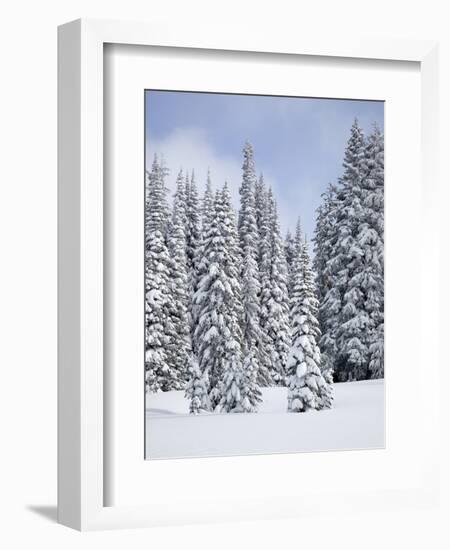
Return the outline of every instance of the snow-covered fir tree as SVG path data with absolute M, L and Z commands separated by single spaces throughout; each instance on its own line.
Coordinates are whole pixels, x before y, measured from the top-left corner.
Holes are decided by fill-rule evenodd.
M 155 155 L 152 164 L 151 171 L 147 173 L 146 195 L 145 216 L 145 235 L 148 240 L 155 231 L 159 231 L 165 240 L 167 232 L 170 215 L 170 210 L 167 199 L 168 191 L 165 185 L 164 179 L 167 174 L 167 171 Z
M 229 308 L 232 315 L 233 325 L 233 337 L 239 342 L 242 348 L 243 341 L 242 330 L 244 315 L 243 306 L 242 283 L 240 277 L 242 260 L 239 245 L 239 237 L 236 222 L 236 218 L 229 189 L 226 181 L 221 192 L 221 197 L 223 213 L 221 232 L 224 237 L 227 253 L 223 267 L 227 276 L 230 291 L 234 297 L 229 302 Z
M 232 339 L 224 343 L 224 369 L 221 381 L 220 390 L 220 399 L 216 410 L 219 412 L 253 412 L 244 408 L 243 381 L 243 370 L 240 351 L 236 340 Z
M 333 396 L 332 384 L 328 384 L 322 375 L 320 366 L 321 360 L 317 337 L 320 333 L 317 316 L 318 302 L 315 293 L 314 276 L 310 266 L 307 243 L 302 244 L 300 255 L 296 257 L 293 267 L 293 284 L 291 300 L 292 336 L 292 343 L 287 364 L 288 386 L 288 411 L 295 412 L 305 412 L 312 409 L 318 409 L 331 407 Z
M 201 219 L 200 204 L 194 172 L 192 172 L 191 179 L 186 185 L 187 224 L 186 237 L 187 247 L 186 251 L 188 264 L 188 270 L 193 270 L 198 245 L 199 245 L 201 237 Z
M 267 208 L 267 191 L 264 180 L 263 174 L 261 174 L 255 185 L 255 208 L 256 220 L 258 231 L 261 238 L 263 229 L 262 226 L 265 215 L 265 211 Z
M 222 397 L 219 405 L 219 409 L 224 412 L 257 412 L 259 404 L 262 400 L 262 395 L 257 383 L 258 365 L 256 350 L 252 349 L 244 356 L 242 365 L 234 362 L 230 362 L 223 378 Z M 236 354 L 232 353 L 233 360 L 236 361 Z
M 228 191 L 216 191 L 213 214 L 210 219 L 210 225 L 203 228 L 202 252 L 199 267 L 200 278 L 193 302 L 197 308 L 197 322 L 194 333 L 194 346 L 199 362 L 200 371 L 208 382 L 208 395 L 212 411 L 220 404 L 224 389 L 224 384 L 228 383 L 231 372 L 241 370 L 241 355 L 238 294 L 239 296 L 238 261 L 235 257 L 237 245 L 237 228 L 228 204 Z
M 214 196 L 212 186 L 210 170 L 208 168 L 206 185 L 205 190 L 202 201 L 202 231 L 206 231 L 209 227 L 212 221 L 212 217 L 214 213 Z
M 191 334 L 192 349 L 195 354 L 197 353 L 196 344 L 197 346 L 197 340 L 194 335 L 198 322 L 199 306 L 196 302 L 195 298 L 200 282 L 205 274 L 208 267 L 207 262 L 203 261 L 205 235 L 210 230 L 214 215 L 214 199 L 210 171 L 208 168 L 205 191 L 201 203 L 200 236 L 196 248 L 193 264 L 191 283 L 190 312 Z
M 259 288 L 260 316 L 261 339 L 259 344 L 258 357 L 259 366 L 257 380 L 259 386 L 264 387 L 275 385 L 272 377 L 272 356 L 273 342 L 271 336 L 267 333 L 266 328 L 268 324 L 269 308 L 271 301 L 271 271 L 272 249 L 271 245 L 272 225 L 272 215 L 269 205 L 268 194 L 262 174 L 257 183 L 255 200 L 257 216 L 257 223 L 259 236 L 258 245 L 258 267 L 260 282 Z
M 188 317 L 191 337 L 194 329 L 194 307 L 192 299 L 195 293 L 197 281 L 197 269 L 196 265 L 199 259 L 201 244 L 201 219 L 200 204 L 194 172 L 192 172 L 191 179 L 187 179 L 185 183 L 186 195 L 186 212 L 187 216 L 186 239 L 187 274 L 189 295 L 188 306 Z
M 197 360 L 192 353 L 189 357 L 189 361 L 187 365 L 187 370 L 189 377 L 189 381 L 185 393 L 186 398 L 189 399 L 189 412 L 193 414 L 198 414 L 203 412 L 207 412 L 211 410 L 211 406 L 208 395 L 208 382 L 205 375 L 200 370 Z
M 242 407 L 247 412 L 257 412 L 260 402 L 262 402 L 262 395 L 258 381 L 258 375 L 260 371 L 259 355 L 257 355 L 257 350 L 253 349 L 247 350 L 244 351 L 243 362 L 242 396 Z
M 317 212 L 317 220 L 314 239 L 314 268 L 316 275 L 317 290 L 319 302 L 319 320 L 321 332 L 320 344 L 322 365 L 322 369 L 327 380 L 332 380 L 336 361 L 337 353 L 336 335 L 340 320 L 341 304 L 341 294 L 337 285 L 338 271 L 339 264 L 335 260 L 335 256 L 338 233 L 337 218 L 339 202 L 337 198 L 337 187 L 330 184 L 323 196 L 323 202 Z
M 261 174 L 255 186 L 255 204 L 256 218 L 258 233 L 258 269 L 260 276 L 260 283 L 266 274 L 270 274 L 270 232 L 271 218 L 269 200 L 269 193 L 265 183 L 263 175 Z
M 187 191 L 184 180 L 183 171 L 180 169 L 176 181 L 176 186 L 173 198 L 172 219 L 176 216 L 177 218 L 177 223 L 181 225 L 183 233 L 185 253 L 187 248 L 188 214 Z
M 261 326 L 263 333 L 263 347 L 268 359 L 268 368 L 271 381 L 277 385 L 285 385 L 286 379 L 286 362 L 290 347 L 289 305 L 287 265 L 284 250 L 283 241 L 281 236 L 276 203 L 271 190 L 269 190 L 267 202 L 266 217 L 263 221 L 264 231 L 262 238 L 261 276 Z
M 167 303 L 170 299 L 169 278 L 169 256 L 161 231 L 157 230 L 147 238 L 145 289 L 145 365 L 146 387 L 149 391 L 156 392 L 162 390 L 169 390 L 179 386 L 179 373 L 170 367 L 167 349 L 174 328 L 170 327 L 169 333 L 166 332 L 171 319 L 167 315 Z
M 330 285 L 329 278 L 327 271 L 328 265 L 333 253 L 333 249 L 336 242 L 337 229 L 334 224 L 336 213 L 334 207 L 334 201 L 336 194 L 336 186 L 329 184 L 325 192 L 321 194 L 322 202 L 316 211 L 316 223 L 313 240 L 314 246 L 314 254 L 313 265 L 316 275 L 316 280 L 319 302 L 321 302 L 329 289 Z
M 268 322 L 269 310 L 268 308 L 271 298 L 271 213 L 269 207 L 268 196 L 268 192 L 265 186 L 262 176 L 258 182 L 260 187 L 257 196 L 259 195 L 259 258 L 260 290 L 260 322 L 262 338 L 261 347 L 260 368 L 263 374 L 257 377 L 262 386 L 272 386 L 274 383 L 271 376 L 271 359 L 272 341 L 267 333 L 266 328 Z M 265 378 L 269 379 L 264 384 Z
M 188 316 L 189 299 L 187 249 L 186 229 L 187 225 L 187 208 L 186 191 L 181 170 L 177 179 L 177 185 L 174 197 L 172 220 L 168 235 L 168 248 L 170 256 L 170 277 L 169 284 L 171 291 L 171 307 L 170 311 L 174 333 L 168 345 L 168 354 L 170 365 L 179 375 L 180 384 L 187 381 L 188 375 L 186 368 L 190 351 L 190 330 Z
M 176 338 L 176 332 L 173 315 L 174 305 L 170 282 L 172 264 L 166 242 L 169 213 L 167 199 L 167 191 L 164 181 L 165 171 L 155 155 L 152 167 L 147 179 L 145 219 L 146 236 L 145 265 L 145 295 L 146 355 L 145 364 L 147 387 L 150 391 L 166 391 L 179 388 L 181 383 L 179 371 L 172 362 L 172 345 Z
M 384 378 L 384 324 L 380 323 L 376 328 L 373 334 L 371 339 L 372 341 L 369 348 L 370 357 L 369 364 L 369 369 L 371 374 L 371 378 L 375 379 L 378 378 Z
M 384 137 L 378 125 L 374 123 L 372 133 L 368 135 L 366 149 L 367 173 L 367 188 L 369 192 L 366 195 L 365 206 L 369 207 L 373 214 L 372 224 L 384 242 Z M 380 247 L 379 251 L 380 257 L 380 263 L 383 267 L 384 252 L 384 248 Z
M 239 191 L 240 197 L 240 208 L 238 222 L 238 229 L 241 242 L 243 237 L 242 228 L 245 227 L 244 236 L 249 228 L 253 231 L 257 231 L 255 194 L 256 190 L 257 179 L 255 169 L 253 146 L 248 142 L 246 142 L 243 149 L 242 179 Z
M 369 315 L 368 337 L 369 353 L 369 369 L 371 378 L 379 378 L 384 376 L 384 141 L 380 129 L 375 125 L 367 140 L 366 153 L 367 173 L 363 181 L 363 188 L 364 194 L 362 223 L 359 228 L 358 241 L 364 252 L 364 276 L 362 285 L 365 296 L 365 305 Z
M 299 217 L 297 221 L 294 235 L 292 236 L 291 232 L 288 230 L 284 246 L 288 272 L 288 288 L 289 294 L 291 294 L 293 282 L 293 266 L 296 259 L 301 253 L 303 241 L 302 240 L 302 235 L 301 222 Z
M 296 255 L 295 250 L 295 241 L 290 230 L 288 228 L 285 238 L 284 245 L 285 255 L 287 264 L 289 287 L 292 276 L 292 269 L 294 261 Z
M 244 148 L 243 175 L 240 190 L 239 234 L 240 248 L 242 258 L 240 274 L 242 289 L 243 322 L 242 327 L 243 348 L 245 354 L 251 359 L 246 363 L 259 372 L 259 349 L 261 345 L 260 306 L 260 283 L 258 263 L 259 245 L 259 235 L 256 218 L 255 194 L 256 178 L 252 146 L 247 142 Z
M 193 337 L 193 348 L 198 358 L 200 371 L 207 383 L 208 399 L 210 394 L 220 383 L 223 367 L 220 355 L 223 355 L 223 335 L 222 330 L 227 319 L 225 315 L 226 306 L 225 301 L 225 289 L 222 282 L 224 278 L 222 271 L 222 263 L 226 253 L 224 239 L 221 234 L 219 220 L 214 214 L 216 210 L 222 207 L 219 193 L 217 193 L 212 208 L 208 208 L 207 215 L 203 214 L 202 237 L 202 248 L 197 269 L 198 278 L 197 287 L 193 300 L 196 313 Z M 214 404 L 210 403 L 212 409 L 217 405 L 220 395 L 215 394 L 214 399 Z
M 190 208 L 189 206 L 191 190 L 191 183 L 187 170 L 184 176 L 185 198 L 186 204 L 185 202 L 186 220 L 185 232 L 186 238 L 186 253 L 188 264 L 188 270 L 190 266 L 190 253 L 189 249 L 190 239 L 190 225 L 189 218 Z M 194 175 L 194 173 L 191 174 Z
M 336 283 L 341 292 L 342 300 L 340 318 L 336 336 L 338 355 L 336 369 L 338 380 L 358 380 L 367 378 L 368 352 L 367 332 L 369 325 L 369 316 L 365 306 L 365 296 L 363 288 L 364 268 L 364 251 L 359 241 L 359 230 L 363 220 L 364 206 L 363 180 L 367 170 L 365 150 L 365 138 L 357 120 L 354 121 L 345 153 L 343 162 L 344 172 L 340 180 L 340 206 L 337 218 L 338 230 L 337 250 L 338 254 L 336 260 L 339 265 L 339 271 Z
M 300 218 L 297 219 L 297 220 L 294 238 L 294 245 L 295 257 L 299 257 L 302 252 L 303 248 L 303 235 Z

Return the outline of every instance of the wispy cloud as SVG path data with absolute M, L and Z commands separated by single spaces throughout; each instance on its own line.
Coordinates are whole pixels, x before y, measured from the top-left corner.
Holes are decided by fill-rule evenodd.
M 200 193 L 204 193 L 208 168 L 210 172 L 214 187 L 221 187 L 226 180 L 236 202 L 241 176 L 241 167 L 239 161 L 232 157 L 221 154 L 213 149 L 206 132 L 202 129 L 191 127 L 187 128 L 177 128 L 162 140 L 148 140 L 146 153 L 147 165 L 149 167 L 153 158 L 154 154 L 164 157 L 165 164 L 169 168 L 170 174 L 167 180 L 167 186 L 173 192 L 175 188 L 175 180 L 180 169 L 190 172 L 194 170 L 198 187 Z

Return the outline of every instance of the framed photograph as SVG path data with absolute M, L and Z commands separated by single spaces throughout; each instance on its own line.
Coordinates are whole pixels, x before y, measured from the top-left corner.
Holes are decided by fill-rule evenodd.
M 82 20 L 62 26 L 59 31 L 59 439 L 58 521 L 81 530 L 301 515 L 358 508 L 394 510 L 406 505 L 428 506 L 436 497 L 439 478 L 432 473 L 437 454 L 438 380 L 437 339 L 437 297 L 429 293 L 437 277 L 437 260 L 428 244 L 434 231 L 432 192 L 437 184 L 437 45 L 431 42 L 361 41 L 357 43 L 249 35 L 237 29 L 230 40 L 225 29 L 212 29 L 194 40 L 182 26 L 177 34 L 153 24 Z

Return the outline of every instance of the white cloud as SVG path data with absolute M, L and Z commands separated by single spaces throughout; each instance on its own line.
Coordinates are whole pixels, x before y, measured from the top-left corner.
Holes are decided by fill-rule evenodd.
M 199 192 L 202 196 L 209 167 L 212 181 L 214 188 L 220 187 L 227 181 L 236 206 L 239 196 L 238 192 L 241 176 L 241 168 L 240 161 L 231 157 L 220 155 L 214 150 L 208 142 L 206 132 L 196 128 L 177 128 L 164 139 L 147 143 L 146 159 L 149 167 L 154 154 L 164 157 L 165 163 L 171 172 L 167 180 L 168 188 L 173 192 L 175 188 L 175 180 L 180 169 L 190 171 L 194 169 Z

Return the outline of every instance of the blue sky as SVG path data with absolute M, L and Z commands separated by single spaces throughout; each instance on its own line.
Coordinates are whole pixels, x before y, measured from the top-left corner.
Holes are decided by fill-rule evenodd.
M 294 229 L 298 216 L 308 237 L 312 237 L 315 224 L 315 211 L 321 200 L 321 195 L 329 182 L 334 182 L 342 172 L 342 160 L 351 125 L 356 116 L 365 131 L 369 132 L 374 121 L 384 129 L 384 103 L 371 101 L 321 99 L 180 92 L 146 91 L 146 162 L 150 162 L 154 154 L 163 155 L 170 170 L 168 186 L 173 192 L 175 179 L 180 168 L 190 171 L 194 169 L 200 193 L 203 193 L 208 167 L 210 168 L 213 186 L 221 186 L 227 179 L 236 207 L 238 206 L 242 159 L 242 148 L 246 140 L 253 144 L 257 171 L 262 172 L 267 183 L 272 187 L 278 203 L 282 230 Z

